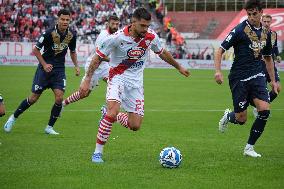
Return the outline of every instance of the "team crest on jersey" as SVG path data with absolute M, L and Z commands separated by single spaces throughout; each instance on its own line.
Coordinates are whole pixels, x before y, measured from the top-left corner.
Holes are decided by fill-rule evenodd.
M 141 47 L 135 47 L 135 48 L 128 50 L 127 55 L 129 58 L 129 59 L 133 59 L 137 60 L 142 57 L 145 53 L 145 49 Z
M 244 31 L 248 38 L 250 39 L 251 43 L 249 46 L 250 49 L 252 49 L 254 54 L 255 58 L 259 57 L 260 53 L 261 55 L 261 50 L 266 46 L 267 34 L 267 30 L 263 29 L 261 32 L 260 40 L 256 33 L 255 30 L 254 32 L 248 24 L 244 29 Z

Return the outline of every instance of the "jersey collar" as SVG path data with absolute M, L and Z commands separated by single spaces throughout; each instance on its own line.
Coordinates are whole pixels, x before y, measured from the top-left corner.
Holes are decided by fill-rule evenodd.
M 55 27 L 56 34 L 57 33 L 60 35 L 66 35 L 68 32 L 69 31 L 69 27 L 66 29 L 64 33 L 61 33 L 58 28 L 58 24 L 56 24 Z
M 248 25 L 251 30 L 257 30 L 257 31 L 261 29 L 262 27 L 262 23 L 260 23 L 260 27 L 258 28 L 255 27 L 250 24 L 248 20 L 246 20 L 246 24 Z

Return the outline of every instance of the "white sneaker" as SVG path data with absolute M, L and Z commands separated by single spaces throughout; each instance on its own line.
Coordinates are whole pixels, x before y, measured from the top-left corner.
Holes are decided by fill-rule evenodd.
M 60 134 L 56 132 L 53 128 L 54 127 L 48 126 L 45 128 L 45 133 L 48 134 L 54 135 L 58 135 Z
M 102 153 L 94 153 L 92 156 L 92 162 L 97 163 L 103 163 L 104 162 L 102 158 Z
M 223 133 L 227 129 L 229 120 L 228 120 L 227 116 L 229 112 L 230 114 L 231 110 L 230 109 L 226 109 L 224 112 L 224 114 L 222 118 L 220 119 L 219 124 L 219 131 Z
M 4 131 L 7 132 L 11 132 L 12 128 L 16 121 L 16 119 L 13 114 L 12 114 L 7 121 L 4 126 Z
M 255 157 L 253 158 L 261 157 L 261 154 L 256 153 L 254 150 L 253 146 L 248 147 L 246 146 L 244 150 L 244 155 L 246 156 Z
M 254 106 L 253 110 L 253 114 L 256 119 L 258 115 L 258 112 L 256 108 Z

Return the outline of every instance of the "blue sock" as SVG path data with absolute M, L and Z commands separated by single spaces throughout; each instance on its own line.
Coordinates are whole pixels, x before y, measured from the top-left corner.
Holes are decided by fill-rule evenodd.
M 48 125 L 53 127 L 53 126 L 55 123 L 60 114 L 62 108 L 62 104 L 57 104 L 55 103 L 52 108 L 50 118 L 48 124 Z
M 249 138 L 247 143 L 251 145 L 254 145 L 258 139 L 261 135 L 264 130 L 267 120 L 269 116 L 270 112 L 269 110 L 266 110 L 258 112 L 258 116 L 253 124 L 251 129 Z
M 272 102 L 277 96 L 277 95 L 274 91 L 270 91 L 269 94 L 270 98 L 270 102 Z
M 30 104 L 29 99 L 28 101 L 28 97 L 27 99 L 23 100 L 19 106 L 14 113 L 14 117 L 17 118 L 18 118 L 18 116 L 22 114 L 25 110 L 29 108 L 32 104 Z

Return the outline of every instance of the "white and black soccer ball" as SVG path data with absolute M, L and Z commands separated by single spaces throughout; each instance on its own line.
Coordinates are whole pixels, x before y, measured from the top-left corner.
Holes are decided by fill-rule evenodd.
M 176 168 L 181 164 L 182 158 L 181 151 L 174 147 L 165 147 L 160 153 L 159 159 L 160 163 L 163 167 L 170 168 Z

